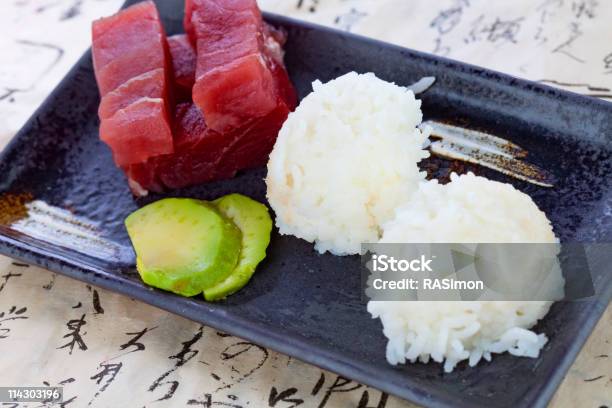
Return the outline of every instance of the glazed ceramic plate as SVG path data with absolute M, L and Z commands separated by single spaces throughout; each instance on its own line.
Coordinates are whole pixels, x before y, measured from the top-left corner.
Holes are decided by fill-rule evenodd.
M 472 369 L 461 363 L 452 374 L 443 374 L 440 364 L 391 366 L 385 361 L 385 341 L 379 321 L 371 319 L 360 299 L 359 258 L 317 254 L 310 243 L 274 232 L 268 255 L 249 285 L 222 303 L 206 303 L 201 297 L 185 298 L 144 286 L 134 269 L 134 256 L 122 221 L 130 212 L 162 195 L 134 201 L 123 175 L 113 164 L 110 152 L 98 139 L 97 107 L 99 100 L 90 53 L 85 55 L 12 141 L 0 157 L 0 221 L 0 253 L 130 296 L 423 405 L 457 407 L 545 406 L 605 308 L 609 298 L 555 304 L 537 330 L 551 338 L 538 359 L 518 358 L 503 354 Z M 575 95 L 464 64 L 289 19 L 267 15 L 269 22 L 282 26 L 289 32 L 286 54 L 287 67 L 301 98 L 310 92 L 313 79 L 326 81 L 349 71 L 372 72 L 386 80 L 405 86 L 424 76 L 435 76 L 438 82 L 422 96 L 425 118 L 446 120 L 490 132 L 518 143 L 530 152 L 528 159 L 552 173 L 557 180 L 553 189 L 537 187 L 482 170 L 482 175 L 509 182 L 531 195 L 549 217 L 562 241 L 612 242 L 612 104 Z M 171 192 L 167 195 L 212 199 L 231 192 L 240 192 L 265 203 L 265 167 L 241 173 L 234 179 Z M 181 32 L 182 0 L 158 2 L 167 30 L 170 34 Z M 432 167 L 443 173 L 450 165 L 440 159 Z

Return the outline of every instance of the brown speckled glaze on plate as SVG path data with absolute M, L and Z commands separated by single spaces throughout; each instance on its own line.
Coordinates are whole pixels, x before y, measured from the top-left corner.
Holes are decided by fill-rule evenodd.
M 461 363 L 452 374 L 443 374 L 440 364 L 420 364 L 392 367 L 385 362 L 385 343 L 379 320 L 372 320 L 360 300 L 358 258 L 317 254 L 309 243 L 274 232 L 268 256 L 249 285 L 226 301 L 210 305 L 201 298 L 184 298 L 143 286 L 134 269 L 134 258 L 122 220 L 134 209 L 161 196 L 151 196 L 135 202 L 122 173 L 113 164 L 109 150 L 98 140 L 98 94 L 88 52 L 12 141 L 0 157 L 0 220 L 0 252 L 8 255 L 141 300 L 421 404 L 434 407 L 488 407 L 545 406 L 609 301 L 609 289 L 601 298 L 571 303 L 557 303 L 537 329 L 551 338 L 538 360 L 501 355 L 472 369 Z M 426 75 L 437 77 L 436 85 L 422 96 L 425 118 L 467 125 L 513 141 L 529 151 L 529 161 L 551 172 L 557 182 L 552 190 L 509 179 L 486 169 L 478 172 L 490 178 L 510 182 L 531 196 L 550 218 L 559 237 L 564 241 L 612 242 L 612 104 L 575 95 L 464 64 L 284 18 L 267 15 L 268 21 L 285 27 L 289 33 L 286 58 L 288 69 L 301 97 L 307 94 L 314 79 L 325 81 L 351 70 L 375 73 L 382 78 L 405 86 Z M 171 192 L 166 195 L 210 199 L 236 191 L 265 202 L 264 167 L 240 174 L 234 179 Z M 169 34 L 181 31 L 182 0 L 161 0 L 157 2 Z M 431 174 L 447 177 L 449 169 L 466 170 L 474 167 L 432 158 L 423 164 Z M 611 265 L 594 265 L 602 282 L 609 282 Z M 54 234 L 48 231 L 47 216 L 59 226 Z M 39 217 L 28 224 L 23 217 L 29 212 Z

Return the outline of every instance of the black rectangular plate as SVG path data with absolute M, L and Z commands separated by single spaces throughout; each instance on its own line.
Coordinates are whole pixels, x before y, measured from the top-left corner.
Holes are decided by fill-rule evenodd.
M 440 364 L 411 364 L 394 368 L 385 361 L 385 341 L 379 321 L 371 319 L 361 301 L 357 258 L 317 254 L 309 243 L 274 232 L 268 256 L 248 286 L 222 303 L 206 303 L 200 298 L 184 298 L 144 286 L 133 269 L 133 255 L 122 221 L 132 210 L 161 196 L 134 201 L 122 174 L 113 164 L 109 150 L 98 140 L 98 95 L 89 52 L 76 65 L 4 151 L 0 159 L 0 193 L 31 193 L 33 197 L 98 223 L 101 237 L 117 249 L 114 256 L 99 256 L 108 248 L 85 252 L 71 249 L 68 241 L 54 243 L 14 231 L 8 227 L 0 227 L 0 252 L 69 276 L 132 297 L 316 365 L 415 402 L 432 407 L 458 407 L 545 406 L 606 307 L 607 299 L 556 304 L 535 330 L 546 333 L 550 339 L 539 359 L 518 358 L 503 354 L 473 369 L 461 363 L 452 374 L 443 374 Z M 612 242 L 612 104 L 571 94 L 494 72 L 329 29 L 268 14 L 268 21 L 286 28 L 290 36 L 286 49 L 286 64 L 301 98 L 309 92 L 314 79 L 326 81 L 349 71 L 372 72 L 386 80 L 405 86 L 424 76 L 436 76 L 437 84 L 422 97 L 425 118 L 438 118 L 483 129 L 516 142 L 530 151 L 530 160 L 552 172 L 558 181 L 553 189 L 540 188 L 485 171 L 485 176 L 509 182 L 531 195 L 552 220 L 556 233 L 563 241 Z M 210 199 L 235 191 L 265 202 L 264 168 L 245 172 L 231 180 L 175 191 L 167 195 Z M 157 3 L 169 34 L 181 32 L 182 0 L 161 0 Z

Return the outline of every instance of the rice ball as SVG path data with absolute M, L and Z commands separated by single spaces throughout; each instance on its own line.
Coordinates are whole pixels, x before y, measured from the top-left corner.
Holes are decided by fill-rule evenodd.
M 431 359 L 444 364 L 444 370 L 449 373 L 459 361 L 468 360 L 470 367 L 475 365 L 483 358 L 490 361 L 493 353 L 508 352 L 516 356 L 537 357 L 547 340 L 545 334 L 537 334 L 529 329 L 548 312 L 552 302 L 544 301 L 370 301 L 367 308 L 373 317 L 381 319 L 384 334 L 388 339 L 386 357 L 390 364 L 420 361 L 426 363 Z M 395 219 L 384 224 L 384 233 L 380 242 L 399 243 L 554 243 L 558 241 L 546 216 L 527 195 L 517 190 L 512 186 L 469 174 L 461 176 L 453 175 L 449 184 L 441 185 L 434 181 L 422 183 L 409 202 L 398 209 Z
M 361 243 L 378 241 L 381 236 L 381 225 L 393 218 L 395 208 L 408 200 L 425 176 L 417 167 L 417 163 L 428 155 L 423 146 L 427 136 L 417 128 L 422 119 L 421 104 L 410 90 L 377 78 L 374 74 L 359 74 L 352 72 L 324 84 L 318 81 L 313 82 L 313 92 L 304 98 L 296 110 L 291 113 L 281 129 L 268 163 L 267 198 L 276 215 L 276 222 L 281 234 L 289 234 L 315 243 L 315 248 L 322 253 L 328 251 L 337 255 L 358 254 L 361 249 Z
M 436 180 L 422 183 L 409 202 L 397 209 L 396 217 L 383 225 L 384 233 L 380 242 L 421 243 L 553 243 L 557 242 L 550 222 L 529 196 L 514 188 L 511 184 L 493 181 L 470 173 L 459 176 L 452 174 L 450 183 L 441 186 Z

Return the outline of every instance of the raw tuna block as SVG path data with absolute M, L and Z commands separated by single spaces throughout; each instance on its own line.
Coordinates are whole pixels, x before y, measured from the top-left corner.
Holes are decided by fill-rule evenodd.
M 263 28 L 262 47 L 265 60 L 265 67 L 273 85 L 274 107 L 261 116 L 249 116 L 241 118 L 237 123 L 237 127 L 221 132 L 211 129 L 208 117 L 193 103 L 181 104 L 177 106 L 174 119 L 175 153 L 151 158 L 147 162 L 129 166 L 126 172 L 133 192 L 137 195 L 143 195 L 150 191 L 160 192 L 166 189 L 179 188 L 208 181 L 231 178 L 240 170 L 263 165 L 266 163 L 279 131 L 291 110 L 296 107 L 296 95 L 283 64 L 283 45 L 285 41 L 285 33 L 264 23 Z M 258 100 L 251 95 L 242 96 L 246 105 L 258 104 Z
M 100 138 L 112 148 L 114 160 L 118 166 L 125 166 L 130 164 L 144 162 L 150 157 L 173 152 L 171 128 L 166 117 L 164 102 L 160 99 L 143 98 L 116 112 L 112 117 L 102 120 L 100 126 Z
M 130 165 L 126 170 L 133 192 L 138 196 L 150 191 L 178 188 L 209 181 L 234 177 L 237 171 L 265 164 L 281 127 L 290 111 L 296 107 L 296 95 L 283 63 L 284 32 L 265 24 L 254 0 L 187 0 L 185 28 L 197 50 L 196 82 L 193 88 L 194 103 L 178 104 L 174 119 L 174 153 L 150 158 L 147 162 Z M 175 77 L 179 78 L 182 67 L 188 66 L 177 50 L 186 49 L 185 42 L 173 44 L 170 39 L 170 48 L 174 58 Z
M 96 21 L 93 28 L 94 43 L 93 48 L 94 65 L 102 99 L 99 108 L 101 139 L 111 146 L 116 163 L 125 171 L 134 195 L 142 195 L 232 177 L 240 170 L 265 164 L 281 127 L 290 111 L 297 105 L 296 95 L 283 64 L 283 49 L 285 33 L 264 23 L 255 0 L 187 0 L 185 27 L 188 35 L 176 35 L 167 39 L 154 6 L 151 2 L 139 3 L 109 18 Z M 171 98 L 180 102 L 173 108 Z
M 98 113 L 101 120 L 112 117 L 118 110 L 123 109 L 142 98 L 148 98 L 161 99 L 165 98 L 164 91 L 165 72 L 160 68 L 145 73 L 130 79 L 114 90 L 104 95 L 99 106 Z
M 185 21 L 186 29 L 197 50 L 196 78 L 192 93 L 194 103 L 202 110 L 209 128 L 222 133 L 243 127 L 249 121 L 264 117 L 276 109 L 280 100 L 280 89 L 284 84 L 273 73 L 279 50 L 271 48 L 269 43 L 279 44 L 268 31 L 263 21 L 255 0 L 187 0 Z
M 204 117 L 198 107 L 193 104 L 181 104 L 177 106 L 175 120 L 175 153 L 151 158 L 145 163 L 130 165 L 126 172 L 134 195 L 143 195 L 150 191 L 160 192 L 166 189 L 173 189 L 201 183 L 234 177 L 238 170 L 264 165 L 275 142 L 277 135 L 289 112 L 287 105 L 283 103 L 266 116 L 250 122 L 248 125 L 222 134 L 207 127 Z
M 146 1 L 130 7 L 110 17 L 94 21 L 92 28 L 93 43 L 92 48 L 94 68 L 102 100 L 99 109 L 100 123 L 100 138 L 110 146 L 117 166 L 124 166 L 145 161 L 150 157 L 173 152 L 172 128 L 169 113 L 171 109 L 169 85 L 172 73 L 167 41 L 158 13 L 153 2 Z

